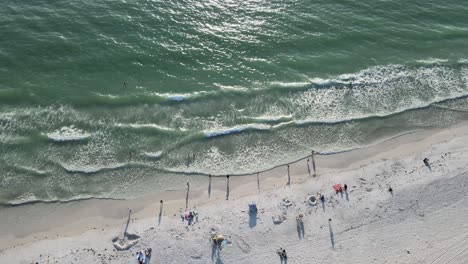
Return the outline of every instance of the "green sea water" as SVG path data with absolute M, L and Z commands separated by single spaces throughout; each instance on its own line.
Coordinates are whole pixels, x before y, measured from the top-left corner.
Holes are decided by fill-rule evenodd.
M 467 118 L 468 100 L 468 2 L 463 0 L 434 1 L 343 0 L 327 1 L 281 0 L 124 1 L 120 0 L 22 1 L 3 0 L 0 12 L 0 204 L 18 204 L 35 201 L 59 201 L 92 197 L 111 198 L 131 198 L 159 190 L 174 188 L 191 178 L 206 175 L 244 174 L 268 169 L 307 156 L 312 149 L 325 154 L 358 148 L 408 132 L 437 127 L 450 127 Z

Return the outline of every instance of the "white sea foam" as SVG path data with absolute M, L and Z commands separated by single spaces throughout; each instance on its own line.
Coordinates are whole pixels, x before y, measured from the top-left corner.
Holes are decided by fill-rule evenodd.
M 305 91 L 291 93 L 285 100 L 290 102 L 282 105 L 276 104 L 273 111 L 278 114 L 285 113 L 294 113 L 294 120 L 307 120 L 304 122 L 314 122 L 333 123 L 370 117 L 382 117 L 414 109 L 426 107 L 433 103 L 468 95 L 468 85 L 463 85 L 466 75 L 463 68 L 458 69 L 441 65 L 437 65 L 430 67 L 417 67 L 413 68 L 399 65 L 390 65 L 370 68 L 354 74 L 341 74 L 337 79 L 344 83 L 352 81 L 354 89 L 341 85 L 337 81 L 331 80 L 329 89 L 309 89 Z
M 50 139 L 54 141 L 60 142 L 61 141 L 75 141 L 87 139 L 91 137 L 93 135 L 90 133 L 88 133 L 71 125 L 72 126 L 65 126 L 60 129 L 50 133 L 46 133 L 46 136 Z
M 227 128 L 222 128 L 217 130 L 205 131 L 204 133 L 205 137 L 212 138 L 210 137 L 215 137 L 225 135 L 239 133 L 244 131 L 257 130 L 268 130 L 272 127 L 270 125 L 258 124 L 246 124 L 248 125 L 243 125 Z
M 39 169 L 26 166 L 18 165 L 15 166 L 15 167 L 20 170 L 28 172 L 33 174 L 40 175 L 45 175 L 50 172 L 48 171 Z
M 178 130 L 167 127 L 162 126 L 155 124 L 147 123 L 149 124 L 139 124 L 133 123 L 127 124 L 121 123 L 117 123 L 116 126 L 119 127 L 126 127 L 138 129 L 141 128 L 149 128 L 164 131 L 176 131 Z
M 167 100 L 176 101 L 181 101 L 192 98 L 204 95 L 212 94 L 216 92 L 202 91 L 196 91 L 198 92 L 186 93 L 152 93 L 153 96 L 155 96 L 167 99 Z
M 271 84 L 269 85 L 273 86 L 289 88 L 298 88 L 305 87 L 312 84 L 309 82 L 271 82 Z
M 321 85 L 325 84 L 330 83 L 330 79 L 316 78 L 311 78 L 310 81 L 311 83 Z
M 103 164 L 89 165 L 75 164 L 59 163 L 61 162 L 57 163 L 66 171 L 72 173 L 84 173 L 88 174 L 95 173 L 107 170 L 114 170 L 122 168 L 131 167 L 144 167 L 148 164 L 132 162 L 117 163 L 102 165 Z
M 416 62 L 423 64 L 431 65 L 434 64 L 445 63 L 449 61 L 447 59 L 431 58 L 427 58 L 429 59 L 416 60 Z
M 243 118 L 254 120 L 261 122 L 276 122 L 284 120 L 290 120 L 292 117 L 292 115 L 288 115 L 272 116 L 268 116 L 264 115 L 266 116 L 257 116 L 255 117 L 243 116 Z
M 144 155 L 150 158 L 158 159 L 162 156 L 163 152 L 162 151 L 159 151 L 155 152 L 144 152 Z
M 102 97 L 114 99 L 118 99 L 119 97 L 120 96 L 109 94 L 103 94 L 95 92 L 94 94 L 100 97 Z
M 214 85 L 218 87 L 222 90 L 231 91 L 239 91 L 243 92 L 248 91 L 248 88 L 241 86 L 235 86 L 223 85 L 218 83 L 214 83 Z

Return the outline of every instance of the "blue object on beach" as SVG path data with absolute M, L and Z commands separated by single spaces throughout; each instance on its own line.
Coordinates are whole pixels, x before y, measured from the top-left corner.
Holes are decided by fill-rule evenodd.
M 256 213 L 257 211 L 257 207 L 255 202 L 251 202 L 250 204 L 249 202 L 249 213 Z

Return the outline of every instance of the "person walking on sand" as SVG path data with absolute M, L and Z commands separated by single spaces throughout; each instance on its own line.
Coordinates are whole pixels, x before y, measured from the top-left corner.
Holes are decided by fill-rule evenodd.
M 282 264 L 283 263 L 287 263 L 287 255 L 285 249 L 281 248 L 278 251 L 277 249 L 277 253 L 279 256 Z
M 347 184 L 344 184 L 344 191 L 347 192 L 348 186 L 347 188 Z
M 286 251 L 284 248 L 282 251 L 281 257 L 282 255 L 283 260 L 284 260 L 286 264 L 287 262 L 287 256 Z
M 426 166 L 430 169 L 431 169 L 430 162 L 429 164 L 429 159 L 428 158 L 424 158 L 423 161 L 423 162 L 425 165 Z
M 144 264 L 145 260 L 145 254 L 143 250 L 139 251 L 137 254 L 137 258 L 138 264 Z
M 145 260 L 144 264 L 149 264 L 152 252 L 152 248 L 147 248 L 145 251 Z

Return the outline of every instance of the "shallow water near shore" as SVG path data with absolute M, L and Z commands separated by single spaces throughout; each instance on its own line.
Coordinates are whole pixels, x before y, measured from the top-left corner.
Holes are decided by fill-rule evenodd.
M 465 1 L 450 0 L 441 5 L 437 1 L 399 3 L 375 1 L 356 1 L 337 3 L 289 0 L 285 1 L 150 1 L 84 1 L 19 3 L 7 1 L 0 13 L 2 39 L 0 43 L 0 138 L 0 203 L 5 205 L 39 201 L 62 201 L 93 197 L 110 198 L 132 198 L 158 190 L 173 189 L 196 177 L 207 175 L 245 174 L 268 169 L 309 155 L 312 149 L 324 154 L 359 148 L 412 131 L 448 127 L 467 119 L 468 105 L 468 32 L 466 16 L 468 5 Z

